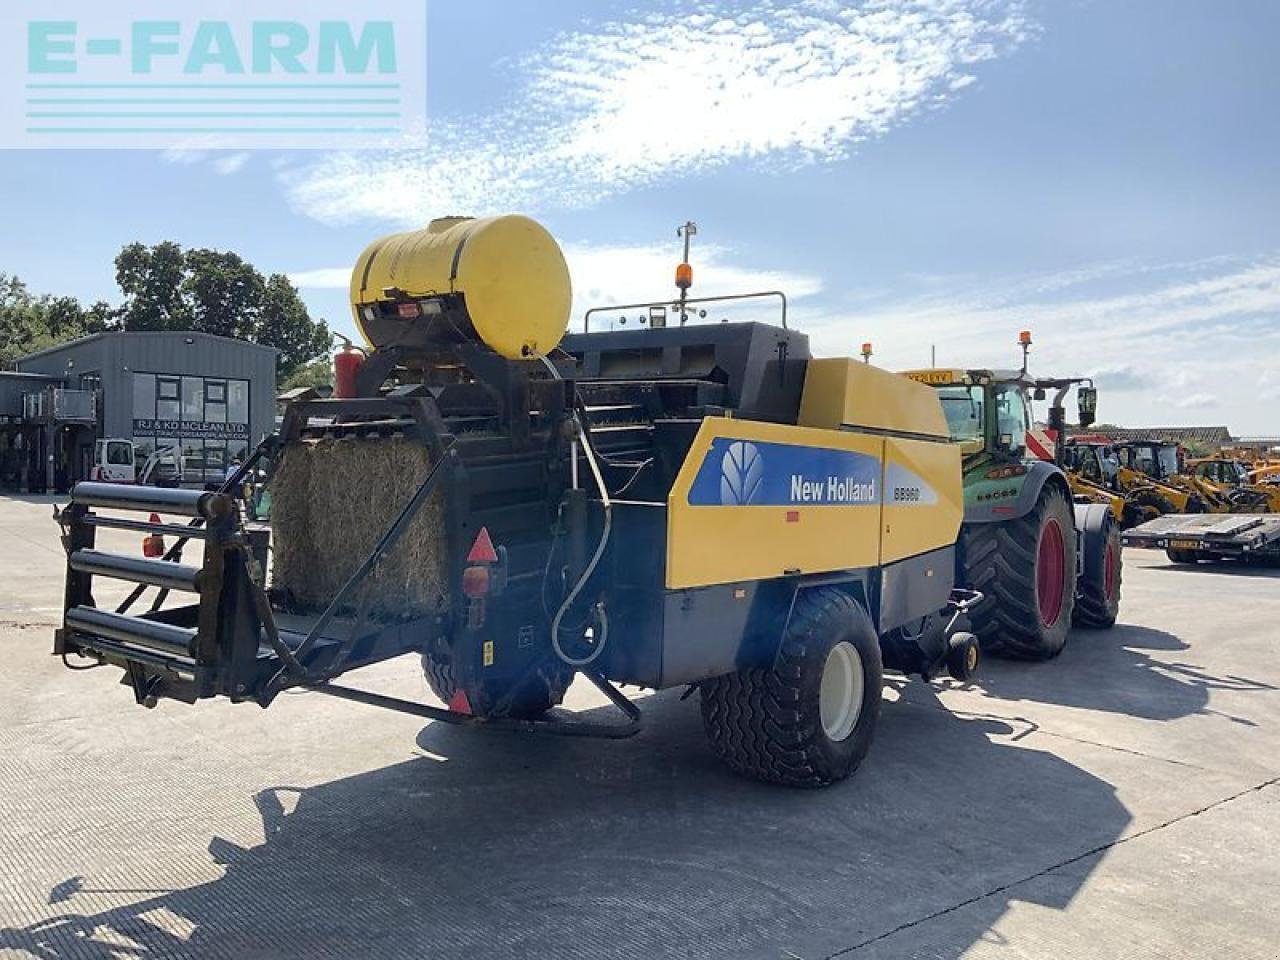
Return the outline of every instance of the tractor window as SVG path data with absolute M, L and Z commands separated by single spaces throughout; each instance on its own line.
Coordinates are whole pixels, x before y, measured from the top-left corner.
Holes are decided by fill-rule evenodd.
M 1007 385 L 996 387 L 996 398 L 997 432 L 1008 451 L 1015 452 L 1026 450 L 1026 436 L 1031 426 L 1030 415 L 1025 393 L 1020 386 Z
M 1155 475 L 1155 459 L 1152 450 L 1147 447 L 1138 447 L 1129 449 L 1130 465 L 1135 469 L 1150 476 Z
M 1180 471 L 1176 447 L 1163 447 L 1159 449 L 1159 476 L 1165 478 L 1176 476 Z
M 984 440 L 985 400 L 983 387 L 950 386 L 939 389 L 938 393 L 944 414 L 947 421 L 951 440 L 957 442 Z
M 1096 483 L 1101 483 L 1104 479 L 1098 452 L 1094 447 L 1079 447 L 1075 449 L 1079 455 L 1074 469 L 1079 470 L 1086 479 Z

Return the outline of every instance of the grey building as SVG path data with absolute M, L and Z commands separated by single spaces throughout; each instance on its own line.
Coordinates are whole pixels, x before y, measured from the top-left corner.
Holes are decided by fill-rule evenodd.
M 0 378 L 0 482 L 26 489 L 62 489 L 92 473 L 96 440 L 124 440 L 133 444 L 138 465 L 159 448 L 179 449 L 183 484 L 192 485 L 221 478 L 232 459 L 242 456 L 274 428 L 277 349 L 197 332 L 104 332 L 29 355 L 16 362 L 17 370 Z

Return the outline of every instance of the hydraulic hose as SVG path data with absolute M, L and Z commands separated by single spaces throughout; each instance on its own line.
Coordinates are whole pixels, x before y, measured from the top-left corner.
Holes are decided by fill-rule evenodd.
M 608 619 L 602 602 L 595 605 L 594 610 L 600 631 L 599 637 L 594 640 L 591 652 L 585 657 L 573 657 L 564 650 L 560 641 L 560 632 L 563 621 L 596 569 L 609 543 L 612 526 L 612 502 L 595 454 L 584 419 L 575 411 L 573 418 L 590 471 L 598 489 L 604 514 L 603 528 L 595 551 L 577 581 L 556 612 L 551 625 L 551 644 L 556 655 L 569 666 L 580 668 L 590 665 L 603 653 L 608 639 Z M 541 360 L 554 378 L 560 380 L 561 376 L 549 359 L 542 355 Z

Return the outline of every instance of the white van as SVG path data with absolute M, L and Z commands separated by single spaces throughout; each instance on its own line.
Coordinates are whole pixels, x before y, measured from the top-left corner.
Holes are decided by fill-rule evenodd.
M 90 479 L 99 482 L 133 484 L 136 478 L 135 465 L 135 451 L 131 441 L 122 439 L 100 439 L 95 442 L 94 461 Z
M 183 468 L 177 447 L 164 447 L 156 451 L 139 464 L 133 443 L 126 439 L 110 438 L 96 441 L 91 479 L 98 482 L 150 485 L 165 487 L 179 487 L 183 479 Z

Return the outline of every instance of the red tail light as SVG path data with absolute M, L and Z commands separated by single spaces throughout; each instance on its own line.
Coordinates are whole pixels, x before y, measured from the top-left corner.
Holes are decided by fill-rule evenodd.
M 465 596 L 475 599 L 487 596 L 490 590 L 490 572 L 487 566 L 477 565 L 464 568 L 462 576 L 462 589 Z

